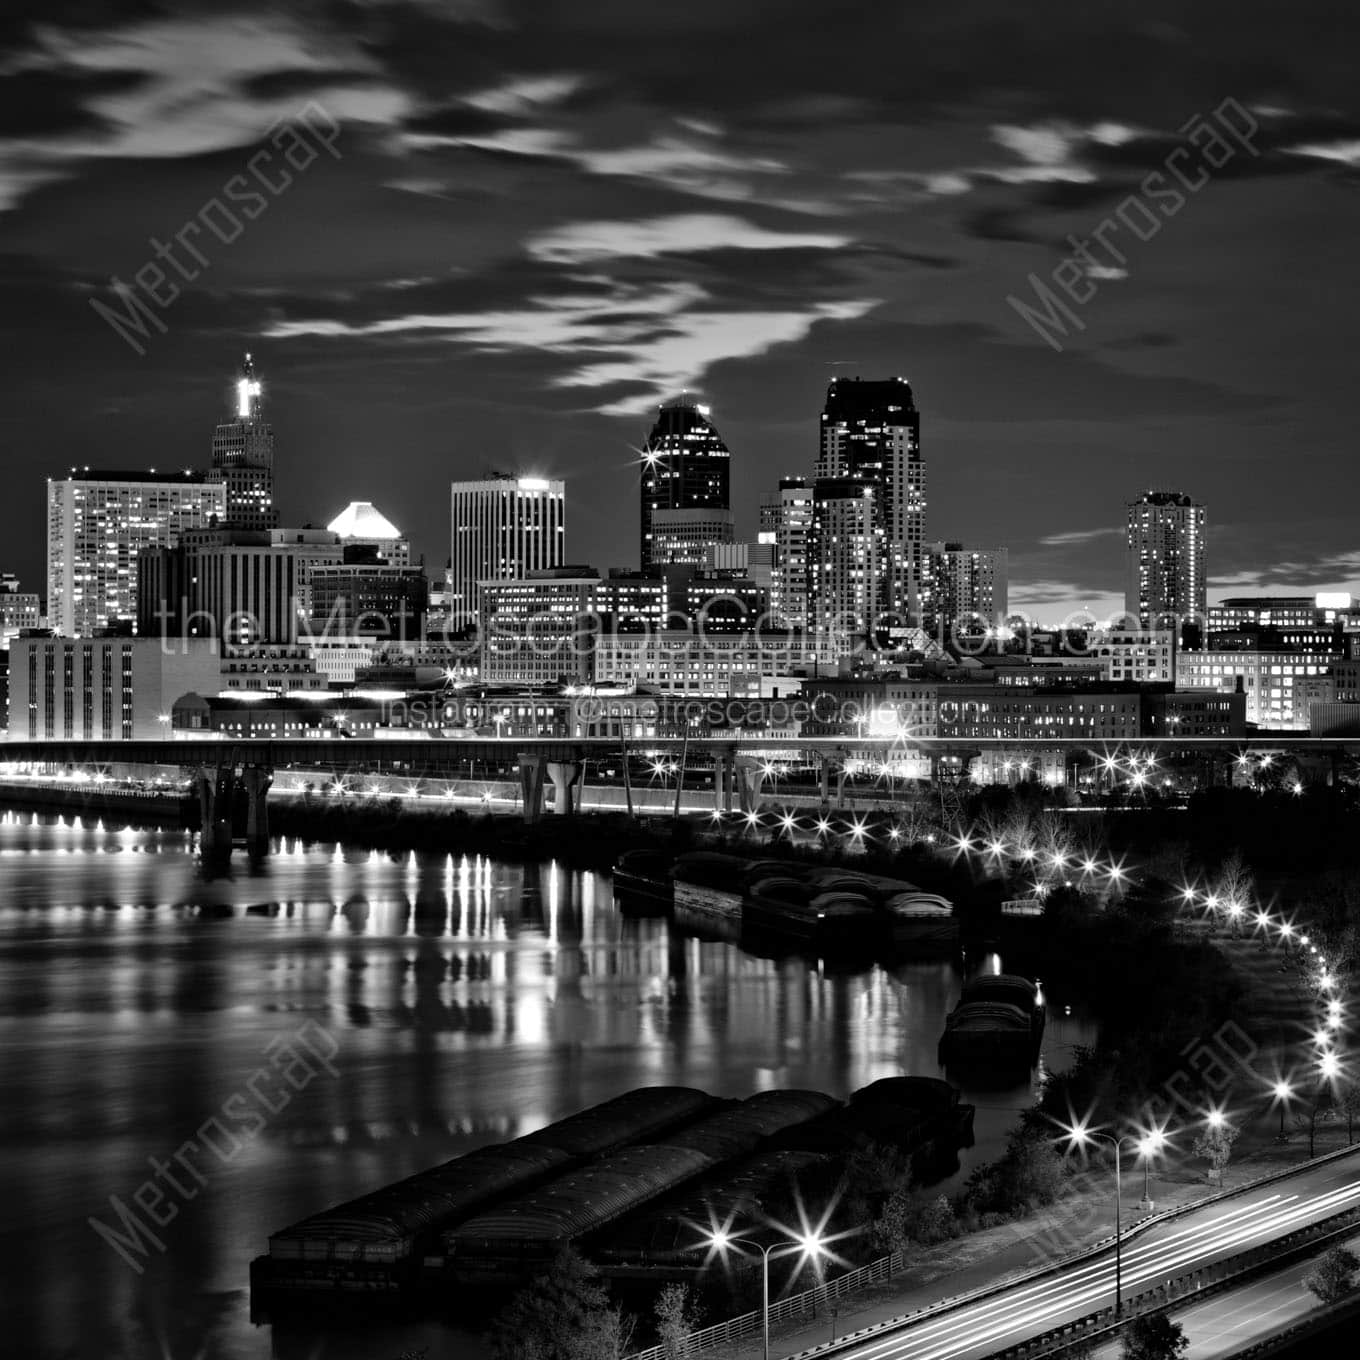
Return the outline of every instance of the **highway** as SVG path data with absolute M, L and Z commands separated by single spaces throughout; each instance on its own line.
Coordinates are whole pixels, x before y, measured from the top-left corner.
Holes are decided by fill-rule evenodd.
M 1171 1309 L 1170 1314 L 1183 1328 L 1189 1342 L 1188 1354 L 1199 1360 L 1223 1360 L 1270 1333 L 1300 1321 L 1322 1305 L 1302 1284 L 1303 1277 L 1316 1265 L 1315 1259 L 1305 1259 L 1207 1300 Z M 1097 1360 L 1122 1360 L 1123 1344 L 1116 1338 L 1096 1348 Z M 1360 1247 L 1360 1237 L 1353 1237 L 1343 1243 L 1353 1251 Z
M 1319 1220 L 1360 1205 L 1360 1166 L 1353 1156 L 1304 1169 L 1292 1177 L 1169 1220 L 1124 1240 L 1123 1287 L 1126 1298 L 1173 1278 L 1266 1243 Z M 827 1344 L 802 1354 L 858 1360 L 978 1360 L 1107 1306 L 1114 1300 L 1114 1254 L 1112 1250 L 1073 1264 L 1069 1269 L 1037 1281 L 1023 1282 L 976 1302 L 910 1323 L 888 1324 L 871 1335 Z M 1262 1322 L 1263 1331 L 1276 1324 Z

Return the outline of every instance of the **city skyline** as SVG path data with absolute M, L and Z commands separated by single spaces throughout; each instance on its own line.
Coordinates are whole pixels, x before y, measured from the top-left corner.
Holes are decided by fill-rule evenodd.
M 443 534 L 434 486 L 514 463 L 581 488 L 570 555 L 628 561 L 630 489 L 616 485 L 652 406 L 686 389 L 703 392 L 734 451 L 749 464 L 734 508 L 749 523 L 761 491 L 803 469 L 819 392 L 834 374 L 905 374 L 931 429 L 932 515 L 941 533 L 1011 547 L 1016 607 L 1115 604 L 1121 595 L 1118 504 L 1147 486 L 1179 485 L 1212 509 L 1211 591 L 1360 589 L 1360 566 L 1348 521 L 1312 493 L 1347 478 L 1349 431 L 1337 401 L 1358 276 L 1347 245 L 1356 103 L 1331 8 L 1294 11 L 1285 45 L 1265 7 L 1141 8 L 1136 17 L 1081 13 L 1049 30 L 991 3 L 913 16 L 869 5 L 876 51 L 865 52 L 855 27 L 815 44 L 795 7 L 780 25 L 755 25 L 717 5 L 686 13 L 686 39 L 710 67 L 701 87 L 678 78 L 662 17 L 632 12 L 528 19 L 489 3 L 416 9 L 410 27 L 387 24 L 380 4 L 330 12 L 318 47 L 306 5 L 160 18 L 53 14 L 46 35 L 15 27 L 4 39 L 30 90 L 2 177 L 9 265 L 3 276 L 13 442 L 41 476 L 87 461 L 182 466 L 205 410 L 216 410 L 223 358 L 250 348 L 271 380 L 280 509 L 292 520 L 319 474 L 334 481 L 336 505 L 374 496 L 430 557 Z M 1260 127 L 1149 240 L 1099 230 L 1148 171 L 1158 171 L 1230 98 Z M 1085 283 L 1098 286 L 1057 354 L 1010 305 L 1099 231 Z M 136 351 L 89 306 L 151 261 L 170 280 Z M 32 514 L 14 497 L 0 512 L 12 570 L 33 581 L 42 552 Z M 223 188 L 250 163 L 281 191 L 241 203 Z M 213 198 L 237 209 L 240 235 L 222 218 L 219 239 L 197 216 Z M 890 54 L 903 41 L 932 57 L 907 84 Z M 307 150 L 273 130 L 316 103 Z M 1274 474 L 1282 446 L 1299 478 L 1285 487 Z M 372 485 L 375 448 L 394 490 Z M 204 79 L 185 78 L 190 50 Z

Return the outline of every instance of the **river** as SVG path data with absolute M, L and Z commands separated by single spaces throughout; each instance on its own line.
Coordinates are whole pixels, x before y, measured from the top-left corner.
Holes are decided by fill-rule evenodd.
M 429 1360 L 481 1356 L 477 1339 L 437 1322 L 270 1326 L 251 1323 L 247 1268 L 273 1231 L 314 1211 L 483 1144 L 519 1134 L 638 1085 L 674 1082 L 733 1097 L 784 1084 L 844 1094 L 887 1074 L 936 1072 L 935 1043 L 962 981 L 958 966 L 937 962 L 837 973 L 805 960 L 755 958 L 733 945 L 685 938 L 659 919 L 634 919 L 615 908 L 608 877 L 549 864 L 523 866 L 444 856 L 397 856 L 284 842 L 260 870 L 206 879 L 183 832 L 106 828 L 11 811 L 0 816 L 0 1327 L 5 1351 L 33 1360 L 293 1357 L 382 1360 L 428 1345 Z M 270 1065 L 266 1047 L 306 1027 L 329 1045 L 283 1102 L 214 1159 L 173 1203 L 158 1203 L 160 1248 L 120 1251 L 91 1224 L 119 1227 L 115 1199 L 129 1205 L 157 1159 L 163 1164 Z M 1031 1089 L 975 1093 L 977 1141 L 958 1173 L 994 1155 Z M 1060 1068 L 1093 1030 L 1051 1003 L 1043 1063 Z

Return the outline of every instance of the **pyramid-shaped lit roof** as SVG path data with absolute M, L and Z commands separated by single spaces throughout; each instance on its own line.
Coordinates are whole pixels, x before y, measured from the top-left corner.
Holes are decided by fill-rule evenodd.
M 343 538 L 368 539 L 397 539 L 401 537 L 399 530 L 370 502 L 355 501 L 349 504 L 328 526 L 329 530 Z

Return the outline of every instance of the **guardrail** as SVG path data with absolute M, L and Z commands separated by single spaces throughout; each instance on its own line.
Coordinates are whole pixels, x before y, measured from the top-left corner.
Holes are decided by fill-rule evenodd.
M 1063 1271 L 1109 1251 L 1114 1243 L 1113 1233 L 1086 1248 L 1030 1270 L 1015 1272 L 1001 1279 L 960 1294 L 948 1296 L 922 1308 L 851 1332 L 833 1344 L 839 1349 L 877 1334 L 900 1330 L 935 1314 L 951 1311 Z M 1355 1144 L 1207 1196 L 1188 1204 L 1150 1215 L 1124 1229 L 1120 1239 L 1124 1244 L 1153 1226 L 1292 1177 L 1307 1167 L 1317 1167 L 1360 1153 L 1360 1144 Z M 771 1304 L 771 1327 L 786 1319 L 816 1316 L 814 1307 L 804 1300 L 804 1295 L 824 1294 L 827 1289 L 837 1288 L 836 1298 L 888 1278 L 901 1269 L 901 1253 L 894 1253 L 826 1284 Z M 688 1355 L 749 1336 L 760 1329 L 760 1310 L 754 1311 L 690 1334 L 681 1343 L 680 1355 Z M 669 1360 L 665 1347 L 655 1346 L 630 1354 L 625 1360 Z M 824 1343 L 789 1358 L 799 1360 L 804 1356 L 832 1354 Z M 882 1271 L 874 1280 L 864 1274 L 876 1270 Z M 895 1259 L 898 1264 L 890 1269 L 884 1267 Z M 787 1312 L 778 1311 L 786 1305 L 795 1305 Z M 841 1285 L 863 1275 L 856 1283 Z
M 817 1316 L 819 1307 L 824 1309 L 836 1300 L 865 1286 L 886 1280 L 903 1268 L 904 1258 L 901 1252 L 895 1252 L 825 1283 L 771 1303 L 769 1314 L 771 1327 L 786 1321 Z M 689 1334 L 680 1344 L 679 1355 L 687 1356 L 759 1333 L 762 1329 L 762 1311 L 758 1309 Z M 656 1345 L 631 1354 L 625 1360 L 668 1360 L 675 1353 L 663 1345 Z

